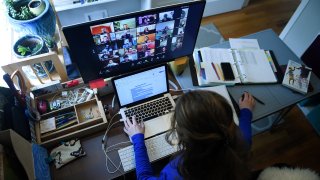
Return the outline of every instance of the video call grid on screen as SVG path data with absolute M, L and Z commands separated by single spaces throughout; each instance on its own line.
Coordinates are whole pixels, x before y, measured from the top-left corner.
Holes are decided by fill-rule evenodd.
M 100 75 L 106 71 L 110 71 L 113 66 L 117 66 L 122 63 L 134 63 L 134 61 L 146 59 L 149 57 L 153 57 L 157 55 L 165 54 L 166 51 L 174 51 L 181 48 L 183 44 L 184 28 L 185 26 L 189 8 L 185 8 L 180 11 L 168 11 L 155 14 L 150 14 L 122 20 L 96 25 L 90 27 L 93 40 L 96 46 L 93 51 L 98 55 L 99 60 L 104 65 L 100 71 Z M 171 47 L 172 48 L 168 49 L 170 43 Z
M 146 67 L 169 61 L 175 58 L 192 54 L 201 20 L 202 14 L 199 10 L 203 10 L 204 4 L 198 4 L 198 8 L 191 5 L 164 8 L 148 12 L 144 12 L 136 15 L 130 15 L 119 18 L 113 18 L 113 21 L 103 22 L 99 23 L 95 22 L 77 29 L 82 36 L 89 36 L 84 31 L 90 31 L 90 41 L 72 37 L 75 45 L 83 50 L 77 50 L 81 53 L 75 53 L 80 62 L 76 60 L 82 76 L 85 82 L 96 79 L 110 77 L 122 73 L 129 72 L 140 67 Z M 90 53 L 84 53 L 88 47 L 80 47 L 80 44 L 90 44 Z M 65 34 L 71 50 L 73 51 L 68 39 L 68 31 Z M 191 8 L 195 14 L 190 13 Z

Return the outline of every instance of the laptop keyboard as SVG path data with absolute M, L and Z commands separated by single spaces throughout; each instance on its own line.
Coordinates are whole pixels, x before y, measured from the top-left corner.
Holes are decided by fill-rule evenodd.
M 171 112 L 173 110 L 173 106 L 169 98 L 167 97 L 162 97 L 160 98 L 134 107 L 126 109 L 124 112 L 127 118 L 128 117 L 135 116 L 137 121 L 141 121 L 141 120 L 145 121 L 151 119 L 164 115 Z

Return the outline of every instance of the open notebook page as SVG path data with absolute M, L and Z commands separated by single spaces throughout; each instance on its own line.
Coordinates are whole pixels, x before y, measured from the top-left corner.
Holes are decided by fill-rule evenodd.
M 241 68 L 237 68 L 242 72 L 240 72 L 244 78 L 242 79 L 243 83 L 270 83 L 277 82 L 276 76 L 275 75 L 264 51 L 265 50 L 234 50 L 235 58 L 237 59 L 238 65 Z
M 202 56 L 203 62 L 201 66 L 205 69 L 206 77 L 206 81 L 209 82 L 215 82 L 220 83 L 218 82 L 225 83 L 241 83 L 235 62 L 230 49 L 214 48 L 205 47 L 200 49 Z M 235 77 L 235 81 L 225 81 L 223 80 L 223 76 L 220 64 L 222 62 L 228 62 L 230 63 Z M 213 67 L 212 68 L 212 63 L 214 63 L 217 73 L 215 71 Z

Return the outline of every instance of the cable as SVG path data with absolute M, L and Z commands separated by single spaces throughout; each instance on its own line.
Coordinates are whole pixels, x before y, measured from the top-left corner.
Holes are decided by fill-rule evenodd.
M 192 91 L 195 89 L 188 88 L 186 89 L 169 89 L 169 90 L 178 92 L 183 91 L 188 91 L 186 92 Z
M 87 90 L 86 92 L 86 87 L 82 87 L 71 90 L 65 90 L 64 92 L 67 92 L 67 96 L 60 95 L 62 96 L 58 97 L 56 96 L 59 95 L 63 92 L 57 92 L 51 99 L 49 103 L 55 101 L 59 101 L 60 103 L 61 108 L 64 108 L 69 107 L 82 102 L 87 101 L 87 99 L 90 95 L 90 94 Z
M 115 164 L 108 155 L 109 152 L 120 149 L 121 148 L 113 148 L 119 145 L 130 143 L 130 141 L 127 141 L 114 144 L 108 147 L 107 146 L 107 134 L 112 127 L 116 124 L 120 122 L 121 121 L 117 121 L 113 123 L 112 122 L 115 116 L 118 115 L 119 112 L 118 112 L 114 114 L 109 123 L 105 133 L 102 140 L 102 150 L 103 150 L 106 157 L 106 166 L 108 173 L 112 174 L 120 170 L 122 163 L 120 162 L 118 166 L 116 165 Z M 111 163 L 115 168 L 113 171 L 109 169 L 108 162 L 109 160 Z M 112 147 L 113 149 L 111 149 Z
M 104 151 L 104 153 L 106 157 L 106 166 L 108 173 L 112 174 L 116 172 L 120 169 L 121 165 L 121 161 L 119 164 L 119 166 L 116 166 L 113 162 L 108 156 L 106 151 Z M 108 159 L 116 169 L 113 171 L 110 170 L 108 164 Z
M 111 103 L 112 110 L 114 107 L 114 103 L 116 96 L 114 95 L 112 101 L 112 105 Z
M 173 81 L 169 80 L 169 84 L 174 87 L 175 90 L 178 90 L 178 87 L 177 86 Z

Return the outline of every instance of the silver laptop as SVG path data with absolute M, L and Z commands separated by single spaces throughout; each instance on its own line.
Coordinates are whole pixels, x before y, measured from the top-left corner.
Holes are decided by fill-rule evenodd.
M 137 121 L 143 120 L 145 124 L 145 138 L 147 138 L 166 131 L 170 129 L 171 123 L 170 124 L 172 113 L 175 107 L 175 104 L 169 92 L 169 89 L 167 73 L 167 66 L 165 65 L 155 67 L 128 74 L 113 78 L 112 81 L 115 92 L 119 105 L 120 110 L 119 114 L 122 116 L 121 121 L 124 121 L 126 117 L 136 116 Z

